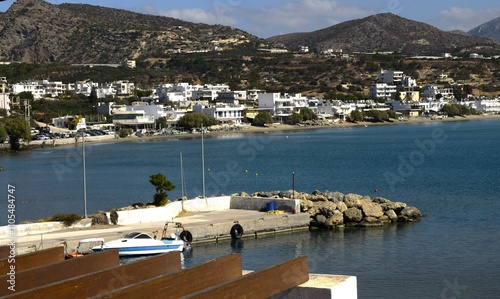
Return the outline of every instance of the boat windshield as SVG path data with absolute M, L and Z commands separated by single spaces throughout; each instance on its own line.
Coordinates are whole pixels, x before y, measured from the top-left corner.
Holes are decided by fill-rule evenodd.
M 130 233 L 124 236 L 123 238 L 128 239 L 152 239 L 152 237 L 144 233 L 136 232 L 132 232 L 134 233 Z

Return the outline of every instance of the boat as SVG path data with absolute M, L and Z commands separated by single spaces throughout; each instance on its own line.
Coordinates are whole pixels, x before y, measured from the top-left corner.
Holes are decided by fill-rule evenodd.
M 94 253 L 93 247 L 97 247 L 101 246 L 102 247 L 105 242 L 103 238 L 90 238 L 86 239 L 83 239 L 79 241 L 77 247 L 73 250 L 68 250 L 67 242 L 63 242 L 65 249 L 65 253 L 66 259 L 69 259 L 83 256 Z
M 181 252 L 190 250 L 191 248 L 189 244 L 192 240 L 192 236 L 190 232 L 183 229 L 181 223 L 176 223 L 176 232 L 169 235 L 167 235 L 168 221 L 164 227 L 161 239 L 157 239 L 155 235 L 151 236 L 150 234 L 142 232 L 133 232 L 125 235 L 118 239 L 106 242 L 101 245 L 93 247 L 92 250 L 95 252 L 103 251 L 113 249 L 118 249 L 119 256 L 134 256 L 151 255 L 177 251 Z

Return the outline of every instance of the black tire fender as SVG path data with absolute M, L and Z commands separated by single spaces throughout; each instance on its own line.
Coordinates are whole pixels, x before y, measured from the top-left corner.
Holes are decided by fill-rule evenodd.
M 192 234 L 190 232 L 186 230 L 185 230 L 181 232 L 179 236 L 181 240 L 186 241 L 184 242 L 191 243 L 193 239 L 193 238 Z
M 230 232 L 231 237 L 234 239 L 240 239 L 243 235 L 244 231 L 242 226 L 239 224 L 234 224 L 231 229 Z

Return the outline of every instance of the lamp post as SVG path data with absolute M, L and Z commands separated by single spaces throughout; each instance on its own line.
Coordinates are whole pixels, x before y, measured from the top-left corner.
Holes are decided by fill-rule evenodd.
M 204 155 L 204 130 L 203 123 L 201 123 L 201 141 L 202 159 L 202 195 L 206 200 L 205 191 L 205 174 Z
M 86 220 L 87 216 L 87 208 L 86 189 L 86 166 L 85 155 L 86 157 L 85 150 L 85 132 L 82 131 L 82 152 L 83 176 L 83 188 L 84 208 L 84 217 Z
M 295 174 L 296 173 L 292 172 L 292 199 L 294 199 L 295 191 L 295 187 L 294 178 Z

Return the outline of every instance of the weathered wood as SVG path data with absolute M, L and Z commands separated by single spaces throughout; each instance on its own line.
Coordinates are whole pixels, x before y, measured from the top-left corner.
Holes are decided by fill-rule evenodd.
M 104 270 L 75 277 L 71 277 L 66 280 L 21 292 L 10 295 L 4 298 L 40 298 L 55 299 L 59 298 L 63 299 L 68 298 L 87 298 L 91 297 L 133 284 L 137 283 L 143 280 L 170 273 L 181 271 L 181 260 L 179 252 L 172 252 L 145 258 L 140 260 Z
M 16 272 L 15 277 L 15 291 L 19 292 L 57 282 L 70 278 L 98 271 L 113 267 L 119 266 L 120 262 L 117 249 L 88 255 L 68 260 L 64 260 L 53 264 L 38 267 Z M 11 285 L 9 275 L 2 275 L 0 278 L 0 296 L 9 295 L 13 292 L 7 288 Z
M 0 259 L 5 259 L 9 257 L 10 251 L 10 246 L 8 245 L 4 245 L 6 246 L 0 246 Z
M 142 297 L 150 299 L 155 298 L 161 299 L 178 298 L 207 288 L 221 283 L 228 280 L 242 276 L 242 271 L 241 258 L 240 254 L 233 254 L 228 256 L 223 257 L 189 268 L 177 273 L 167 275 L 163 275 L 152 279 L 146 280 L 130 286 L 110 292 L 99 297 L 108 299 L 119 298 L 129 298 L 133 299 Z
M 303 256 L 260 270 L 226 282 L 216 286 L 208 288 L 199 292 L 195 292 L 182 298 L 248 298 L 263 299 L 282 292 L 308 281 L 309 277 L 307 261 L 307 257 Z
M 10 266 L 15 265 L 15 270 L 16 272 L 45 265 L 51 264 L 65 259 L 64 251 L 64 247 L 55 247 L 51 248 L 45 249 L 29 253 L 15 256 L 15 263 L 10 263 L 8 258 L 0 260 L 0 273 L 4 274 L 10 272 Z

